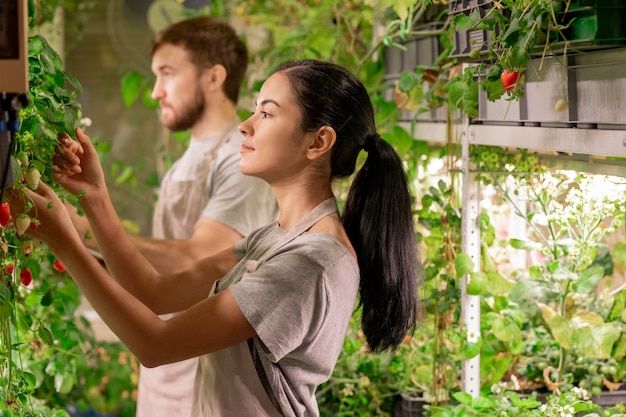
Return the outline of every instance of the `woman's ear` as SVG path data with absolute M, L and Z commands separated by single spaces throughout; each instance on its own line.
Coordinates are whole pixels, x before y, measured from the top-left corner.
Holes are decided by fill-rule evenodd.
M 331 126 L 324 126 L 315 131 L 310 134 L 314 135 L 307 149 L 307 159 L 314 160 L 328 153 L 332 148 L 336 140 L 336 132 Z

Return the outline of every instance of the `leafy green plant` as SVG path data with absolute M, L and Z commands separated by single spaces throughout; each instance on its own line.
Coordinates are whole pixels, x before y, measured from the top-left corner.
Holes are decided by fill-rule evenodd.
M 3 228 L 0 242 L 3 270 L 0 285 L 0 301 L 4 319 L 0 324 L 2 339 L 0 343 L 0 409 L 20 415 L 31 413 L 45 405 L 33 395 L 48 378 L 54 379 L 54 388 L 61 392 L 72 386 L 74 369 L 70 360 L 63 359 L 64 354 L 70 357 L 79 353 L 83 337 L 73 324 L 73 313 L 78 305 L 79 293 L 67 290 L 72 286 L 63 281 L 53 267 L 55 260 L 44 246 L 22 235 L 20 221 L 28 227 L 36 227 L 36 221 L 23 214 L 12 213 L 14 221 Z M 62 70 L 62 62 L 43 37 L 35 36 L 29 40 L 29 62 L 30 104 L 20 112 L 21 128 L 16 137 L 14 165 L 17 181 L 13 188 L 16 193 L 23 187 L 35 188 L 39 179 L 51 183 L 50 159 L 53 155 L 58 131 L 72 131 L 79 121 L 80 109 L 75 92 L 67 83 L 77 89 L 81 87 L 73 77 Z M 42 359 L 46 358 L 61 367 L 43 366 Z
M 136 412 L 136 391 L 138 379 L 139 365 L 137 360 L 121 342 L 95 341 L 77 367 L 77 386 L 65 398 L 66 403 L 81 412 L 93 411 L 101 415 L 112 415 L 122 417 L 134 417 Z
M 539 401 L 535 392 L 530 397 L 521 397 L 517 393 L 504 390 L 496 386 L 491 394 L 474 397 L 462 392 L 453 395 L 458 404 L 445 406 L 431 407 L 425 414 L 430 417 L 460 417 L 464 416 L 507 417 L 571 417 L 575 415 L 616 417 L 623 415 L 625 409 L 623 404 L 602 410 L 599 406 L 590 401 L 585 390 L 577 388 L 564 392 L 554 393 Z
M 523 83 L 528 72 L 539 73 L 547 56 L 566 56 L 568 49 L 568 26 L 574 18 L 569 12 L 571 0 L 503 0 L 496 2 L 482 2 L 470 12 L 451 12 L 448 19 L 441 19 L 444 34 L 433 33 L 440 38 L 441 54 L 433 63 L 417 66 L 413 69 L 403 71 L 401 75 L 398 90 L 411 99 L 411 110 L 415 110 L 417 115 L 431 108 L 446 104 L 451 111 L 459 110 L 463 114 L 471 118 L 478 117 L 478 105 L 479 91 L 484 91 L 488 100 L 495 101 L 502 98 L 511 101 L 524 97 Z M 472 38 L 471 51 L 465 56 L 453 55 L 454 45 L 450 40 L 468 32 L 486 33 L 482 41 Z M 427 7 L 437 3 L 431 0 L 419 0 L 412 8 Z M 398 26 L 408 27 L 416 22 L 404 14 L 405 18 Z M 558 103 L 562 112 L 566 108 L 567 102 Z M 537 65 L 533 63 L 532 58 L 540 58 Z M 454 0 L 446 3 L 461 3 Z M 388 42 L 390 46 L 398 42 Z
M 93 345 L 89 322 L 77 316 L 77 309 L 80 304 L 80 292 L 65 272 L 64 267 L 50 253 L 46 246 L 23 235 L 23 229 L 37 227 L 37 220 L 20 213 L 12 213 L 13 221 L 1 229 L 0 240 L 0 379 L 0 413 L 4 416 L 67 416 L 66 405 L 68 394 L 74 390 L 79 381 L 76 376 L 86 349 Z M 64 70 L 61 58 L 42 35 L 35 35 L 28 38 L 29 104 L 19 112 L 20 128 L 16 135 L 12 160 L 16 180 L 10 192 L 19 193 L 25 187 L 34 189 L 39 181 L 44 181 L 62 196 L 67 197 L 54 181 L 51 166 L 59 132 L 72 132 L 81 123 L 82 113 L 77 94 L 81 92 L 80 82 Z M 28 6 L 31 31 L 39 24 L 53 19 L 50 11 L 62 5 L 61 0 L 42 3 L 30 0 Z
M 449 401 L 449 392 L 456 384 L 460 376 L 457 371 L 463 356 L 472 357 L 478 352 L 466 346 L 473 353 L 459 356 L 462 349 L 464 337 L 460 322 L 460 311 L 459 307 L 461 294 L 460 275 L 456 269 L 459 264 L 454 261 L 461 252 L 461 215 L 455 191 L 443 180 L 439 180 L 437 187 L 431 186 L 428 193 L 423 196 L 421 207 L 417 212 L 421 228 L 420 241 L 426 248 L 424 263 L 425 286 L 423 298 L 424 302 L 424 324 L 431 332 L 430 350 L 431 376 L 423 396 L 435 404 Z
M 579 383 L 595 395 L 603 384 L 609 387 L 621 377 L 616 366 L 624 358 L 622 336 L 624 321 L 619 313 L 621 294 L 617 297 L 598 292 L 594 294 L 601 279 L 612 273 L 612 261 L 603 240 L 623 224 L 626 199 L 624 185 L 613 179 L 568 172 L 547 173 L 541 167 L 537 158 L 524 152 L 513 154 L 491 147 L 475 147 L 473 151 L 482 182 L 496 188 L 512 210 L 527 226 L 529 237 L 508 239 L 509 244 L 515 249 L 528 251 L 535 262 L 525 271 L 515 271 L 517 284 L 510 292 L 509 299 L 525 306 L 525 313 L 530 319 L 524 333 L 534 335 L 526 338 L 525 352 L 530 361 L 523 364 L 523 372 L 533 380 L 543 382 L 548 389 L 555 390 L 561 385 L 568 386 Z M 529 368 L 533 356 L 538 359 L 536 372 Z M 594 377 L 600 368 L 604 371 L 601 378 Z M 549 333 L 551 341 L 544 338 Z
M 545 175 L 514 186 L 516 192 L 526 192 L 531 205 L 528 215 L 515 208 L 516 213 L 524 218 L 532 231 L 531 239 L 511 239 L 514 248 L 539 252 L 543 259 L 539 264 L 530 267 L 529 276 L 544 287 L 554 301 L 537 303 L 544 321 L 560 347 L 561 354 L 558 366 L 557 384 L 561 381 L 567 365 L 567 352 L 573 350 L 590 357 L 610 358 L 615 343 L 619 340 L 624 325 L 614 322 L 607 322 L 602 315 L 588 309 L 576 301 L 576 295 L 583 297 L 591 293 L 605 274 L 604 267 L 595 263 L 602 238 L 624 223 L 625 194 L 602 195 L 597 192 L 602 187 L 585 176 L 565 177 Z M 511 192 L 507 185 L 505 193 Z

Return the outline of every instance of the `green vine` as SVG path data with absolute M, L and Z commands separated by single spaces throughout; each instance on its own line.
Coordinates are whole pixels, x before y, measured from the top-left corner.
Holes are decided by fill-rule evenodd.
M 92 342 L 87 321 L 77 324 L 74 316 L 80 303 L 80 292 L 66 274 L 63 266 L 50 253 L 46 246 L 23 235 L 25 228 L 37 228 L 37 220 L 21 213 L 11 213 L 13 221 L 1 228 L 0 241 L 0 411 L 2 416 L 66 416 L 64 396 L 71 392 L 77 382 L 76 375 L 83 349 Z M 55 152 L 58 132 L 73 132 L 80 122 L 82 114 L 77 94 L 81 92 L 80 83 L 71 75 L 63 70 L 63 61 L 42 35 L 33 35 L 28 40 L 28 55 L 29 103 L 19 111 L 20 128 L 15 137 L 14 151 L 11 162 L 15 175 L 12 192 L 18 192 L 25 187 L 35 189 L 39 181 L 44 181 L 64 197 L 62 189 L 55 183 L 51 169 L 51 159 Z M 52 20 L 52 11 L 61 6 L 61 2 L 38 2 L 30 0 L 28 6 L 31 30 L 41 23 Z M 77 6 L 79 2 L 73 2 L 67 7 Z M 31 209 L 28 203 L 24 211 Z

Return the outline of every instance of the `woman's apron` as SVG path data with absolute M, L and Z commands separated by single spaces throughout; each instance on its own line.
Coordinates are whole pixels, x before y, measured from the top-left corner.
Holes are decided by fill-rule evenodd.
M 203 373 L 198 375 L 198 396 L 194 411 L 197 417 L 239 417 L 243 416 L 270 417 L 293 415 L 292 410 L 282 410 L 281 402 L 277 396 L 281 389 L 271 386 L 270 381 L 278 378 L 269 378 L 264 368 L 260 354 L 261 348 L 256 337 L 241 344 L 201 357 Z M 331 197 L 318 205 L 256 260 L 248 260 L 245 264 L 246 272 L 254 272 L 262 263 L 279 249 L 307 231 L 323 218 L 337 212 L 336 198 Z M 212 292 L 222 291 L 217 280 Z M 246 386 L 245 391 L 237 391 L 237 383 Z M 237 375 L 237 381 L 224 381 L 233 375 Z M 280 364 L 273 364 L 277 368 L 280 373 Z M 246 398 L 241 395 L 246 395 L 254 398 Z M 263 396 L 264 390 L 268 397 Z

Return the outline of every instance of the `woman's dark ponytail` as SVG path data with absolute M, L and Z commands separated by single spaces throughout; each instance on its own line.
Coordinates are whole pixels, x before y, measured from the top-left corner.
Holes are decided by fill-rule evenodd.
M 377 134 L 367 136 L 363 147 L 368 153 L 366 161 L 353 180 L 344 211 L 343 220 L 345 227 L 358 256 L 361 274 L 360 291 L 360 304 L 362 308 L 362 327 L 370 348 L 376 352 L 395 347 L 401 343 L 405 336 L 414 330 L 417 318 L 418 302 L 417 288 L 421 277 L 412 209 L 412 203 L 407 177 L 401 160 L 391 145 Z
M 347 199 L 343 217 L 344 225 L 357 254 L 361 273 L 360 292 L 360 305 L 362 309 L 362 327 L 370 347 L 374 352 L 396 347 L 415 328 L 418 308 L 418 287 L 421 275 L 412 210 L 413 206 L 402 161 L 392 147 L 376 133 L 374 110 L 367 91 L 361 82 L 347 70 L 329 62 L 310 60 L 285 62 L 277 69 L 288 77 L 292 93 L 301 110 L 300 126 L 304 132 L 313 132 L 323 126 L 331 126 L 338 135 L 331 154 L 331 178 L 345 178 L 354 172 L 358 156 L 364 148 L 368 153 L 367 160 L 354 179 Z

